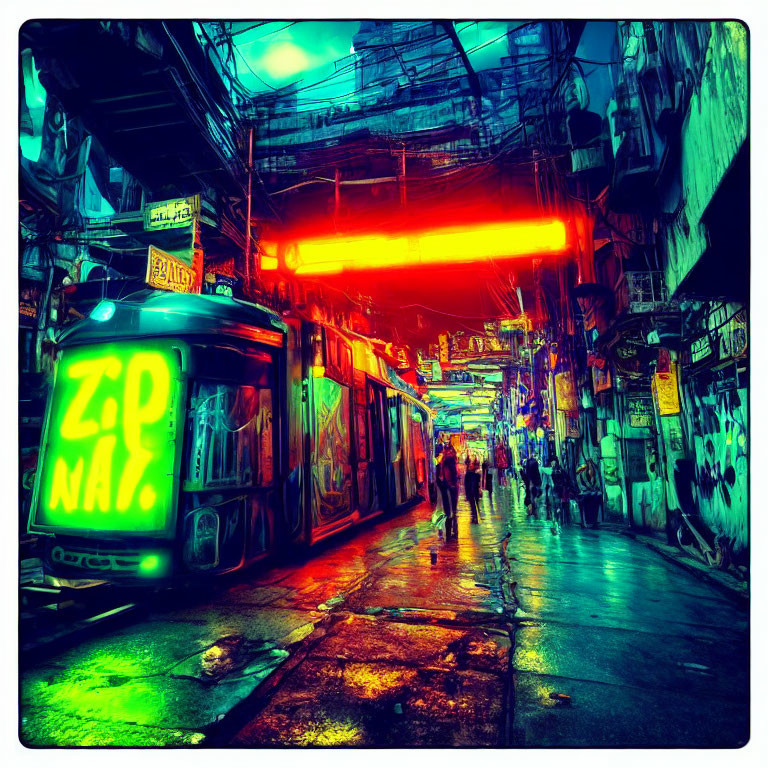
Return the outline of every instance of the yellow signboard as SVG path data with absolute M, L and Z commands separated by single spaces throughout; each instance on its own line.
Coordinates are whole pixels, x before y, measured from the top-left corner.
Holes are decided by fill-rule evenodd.
M 573 379 L 570 372 L 565 372 L 554 375 L 557 410 L 569 412 L 578 412 L 578 402 L 576 396 Z
M 659 414 L 660 416 L 676 414 L 680 412 L 680 407 L 677 377 L 676 366 L 672 365 L 669 372 L 659 372 L 655 373 L 652 381 L 652 387 L 657 403 Z
M 148 256 L 146 280 L 147 284 L 153 287 L 176 292 L 189 293 L 198 293 L 197 276 L 195 270 L 170 254 L 150 245 Z
M 150 203 L 144 207 L 144 229 L 149 230 L 158 230 L 182 227 L 189 225 L 195 218 L 200 211 L 200 197 L 196 195 L 191 197 Z
M 448 333 L 442 333 L 438 335 L 439 353 L 439 363 L 447 363 L 450 359 L 449 342 Z

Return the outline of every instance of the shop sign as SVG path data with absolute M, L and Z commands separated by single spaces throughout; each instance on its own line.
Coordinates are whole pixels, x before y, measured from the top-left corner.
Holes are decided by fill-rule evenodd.
M 439 363 L 445 363 L 449 362 L 450 357 L 449 350 L 449 342 L 447 333 L 443 333 L 438 335 L 439 353 Z
M 690 351 L 691 357 L 691 362 L 694 364 L 706 359 L 712 354 L 712 350 L 708 335 L 705 335 L 694 341 L 691 345 Z
M 595 366 L 591 367 L 594 391 L 597 395 L 597 393 L 610 390 L 612 386 L 612 382 L 610 368 L 607 365 L 602 369 Z
M 197 293 L 197 276 L 195 270 L 170 254 L 150 245 L 148 255 L 146 279 L 147 284 L 158 289 L 184 293 Z
M 728 391 L 738 389 L 738 374 L 737 363 L 732 363 L 723 370 L 718 371 L 718 377 L 714 382 L 714 391 L 719 394 Z
M 200 211 L 200 201 L 199 194 L 191 197 L 157 202 L 147 204 L 144 209 L 144 230 L 159 230 L 177 228 L 187 226 L 193 221 Z
M 676 367 L 672 365 L 669 372 L 655 372 L 652 382 L 652 390 L 656 399 L 659 412 L 661 416 L 678 414 L 680 411 L 680 407 Z
M 557 410 L 569 412 L 573 412 L 578 410 L 578 405 L 572 376 L 570 372 L 565 372 L 554 375 Z
M 732 359 L 741 357 L 746 353 L 747 343 L 747 330 L 745 312 L 742 310 L 735 315 L 720 331 L 719 356 L 720 360 Z
M 504 333 L 532 331 L 532 324 L 529 318 L 524 313 L 517 318 L 505 318 L 501 320 L 499 330 Z
M 19 308 L 20 322 L 36 319 L 38 314 L 38 305 L 41 293 L 40 288 L 36 285 L 20 287 L 19 298 Z
M 578 418 L 565 414 L 565 438 L 576 438 L 580 437 L 579 421 Z
M 627 394 L 627 409 L 629 416 L 629 426 L 635 428 L 652 428 L 654 423 L 652 400 L 648 395 L 642 394 Z
M 36 303 L 23 300 L 19 300 L 19 312 L 20 316 L 32 319 L 36 319 L 37 315 L 37 308 Z

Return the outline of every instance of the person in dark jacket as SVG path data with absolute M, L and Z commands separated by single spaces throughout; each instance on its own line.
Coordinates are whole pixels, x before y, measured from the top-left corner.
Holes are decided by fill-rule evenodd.
M 490 469 L 488 458 L 489 457 L 485 456 L 482 463 L 482 471 L 481 475 L 482 479 L 482 488 L 487 491 L 491 508 L 493 508 L 493 476 Z
M 557 457 L 554 457 L 551 462 L 551 471 L 553 491 L 552 510 L 554 519 L 561 523 L 568 522 L 570 516 L 568 510 L 568 505 L 572 488 L 570 479 L 565 471 L 561 466 Z
M 495 467 L 497 468 L 499 484 L 502 488 L 506 486 L 506 470 L 509 465 L 507 453 L 502 443 L 498 442 L 495 447 L 494 455 Z
M 447 484 L 443 478 L 443 452 L 447 439 L 443 434 L 436 443 L 435 450 L 436 484 L 439 491 L 443 510 L 446 521 L 451 507 L 451 502 Z
M 446 489 L 448 504 L 444 502 L 446 518 L 446 542 L 458 536 L 457 520 L 458 488 L 459 479 L 456 449 L 448 442 L 440 455 L 440 464 L 438 468 L 441 473 L 441 477 Z
M 578 469 L 577 483 L 578 487 L 582 521 L 582 527 L 597 528 L 602 502 L 602 493 L 599 475 L 595 462 L 589 458 L 586 463 Z
M 538 461 L 535 456 L 531 456 L 526 460 L 525 467 L 526 489 L 526 506 L 528 515 L 535 515 L 536 507 L 537 500 L 541 492 L 542 481 Z
M 470 506 L 471 512 L 471 523 L 478 523 L 478 511 L 479 489 L 480 480 L 479 473 L 479 464 L 476 458 L 468 455 L 466 463 L 465 484 L 465 495 Z

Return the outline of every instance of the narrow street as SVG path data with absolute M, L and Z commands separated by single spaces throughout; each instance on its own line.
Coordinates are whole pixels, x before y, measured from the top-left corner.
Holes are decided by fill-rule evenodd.
M 492 510 L 484 493 L 481 523 L 472 526 L 463 493 L 460 502 L 458 543 L 446 544 L 435 535 L 426 503 L 382 519 L 320 547 L 307 560 L 254 570 L 205 594 L 165 597 L 139 621 L 21 670 L 22 740 L 31 745 L 396 746 L 739 746 L 747 740 L 747 717 L 742 704 L 748 688 L 747 614 L 708 585 L 616 530 L 583 530 L 574 524 L 553 535 L 549 521 L 527 518 L 512 488 L 496 488 Z M 499 544 L 508 530 L 510 574 L 504 569 Z
M 18 312 L 18 737 L 23 747 L 352 748 L 730 748 L 735 760 L 760 727 L 750 687 L 753 580 L 751 450 L 756 443 L 752 321 L 751 42 L 758 18 L 579 18 L 577 10 L 563 18 L 165 18 L 25 18 L 18 20 Z

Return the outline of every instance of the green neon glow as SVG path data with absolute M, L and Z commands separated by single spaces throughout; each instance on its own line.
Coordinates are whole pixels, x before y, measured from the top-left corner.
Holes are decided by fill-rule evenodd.
M 142 559 L 140 566 L 140 570 L 145 571 L 153 571 L 158 567 L 159 563 L 159 558 L 155 555 L 151 555 Z
M 160 558 L 156 555 L 148 555 L 141 560 L 139 566 L 139 571 L 146 574 L 155 572 L 160 567 Z
M 170 522 L 180 373 L 178 357 L 165 344 L 147 342 L 102 345 L 65 350 L 59 364 L 53 393 L 47 438 L 41 472 L 35 520 L 36 524 L 73 529 L 124 532 L 149 532 L 165 530 Z

